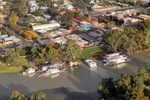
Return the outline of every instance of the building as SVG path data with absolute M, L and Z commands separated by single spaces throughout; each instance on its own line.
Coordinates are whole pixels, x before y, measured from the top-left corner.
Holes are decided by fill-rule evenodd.
M 142 14 L 136 17 L 140 19 L 143 20 L 150 20 L 150 15 L 146 15 Z
M 46 39 L 38 41 L 38 44 L 41 45 L 45 45 L 46 46 L 52 43 L 49 39 Z
M 6 2 L 2 0 L 0 0 L 0 11 L 2 9 L 3 10 L 4 9 L 4 5 L 6 5 Z
M 82 39 L 80 36 L 74 34 L 72 35 L 67 35 L 66 37 L 67 39 L 74 40 L 78 46 L 79 45 L 80 47 L 84 47 L 87 46 L 88 42 Z
M 11 37 L 7 37 L 3 38 L 3 42 L 7 44 L 10 44 L 20 42 L 20 39 L 15 37 L 16 36 L 9 36 Z
M 88 22 L 84 21 L 83 21 L 79 23 L 81 24 L 78 26 L 78 29 L 81 31 L 87 31 L 93 28 L 92 24 Z
M 150 1 L 150 0 L 129 0 L 132 2 L 136 3 L 136 2 L 149 3 Z
M 57 37 L 64 36 L 70 33 L 70 31 L 66 29 L 60 28 L 54 31 L 48 32 L 47 32 L 44 34 L 41 35 L 45 38 L 53 38 Z
M 38 4 L 37 6 L 36 0 L 29 0 L 29 5 L 30 7 L 29 12 L 32 13 L 39 9 Z
M 127 18 L 123 18 L 124 22 L 125 25 L 134 24 L 138 23 L 142 21 L 141 19 L 137 18 L 125 17 Z
M 90 21 L 90 23 L 94 26 L 92 27 L 97 27 L 99 23 L 98 21 Z
M 68 5 L 65 5 L 64 9 L 67 10 L 74 10 L 74 6 L 70 4 L 66 4 Z
M 104 12 L 113 10 L 117 10 L 121 8 L 118 6 L 103 6 L 95 5 L 90 8 L 95 12 Z
M 33 31 L 44 30 L 52 30 L 60 27 L 60 24 L 56 21 L 52 20 L 54 21 L 50 21 L 49 24 L 45 24 L 32 26 L 33 30 Z
M 62 45 L 66 44 L 67 40 L 66 38 L 62 37 L 58 37 L 50 40 L 53 41 L 51 42 L 57 43 L 61 45 Z

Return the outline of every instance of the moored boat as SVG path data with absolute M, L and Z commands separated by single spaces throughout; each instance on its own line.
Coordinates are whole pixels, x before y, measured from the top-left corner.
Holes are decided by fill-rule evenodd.
M 47 68 L 43 71 L 41 69 L 41 75 L 40 73 L 39 77 L 43 77 L 44 75 L 44 77 L 56 74 L 63 72 L 66 68 L 66 67 L 59 66 L 58 64 L 52 64 L 54 65 L 50 65 L 52 66 Z M 47 69 L 47 70 L 46 71 L 46 69 Z
M 131 60 L 132 59 L 127 56 L 127 55 L 120 52 L 116 52 L 118 53 L 107 54 L 105 55 L 102 61 L 103 61 L 104 66 L 111 65 L 115 65 L 126 62 Z
M 93 67 L 97 67 L 97 63 L 94 61 L 90 59 L 88 59 L 84 61 L 85 64 L 92 68 Z

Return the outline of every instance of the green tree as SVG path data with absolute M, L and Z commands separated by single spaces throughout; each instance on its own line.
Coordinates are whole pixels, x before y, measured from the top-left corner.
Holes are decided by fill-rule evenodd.
M 98 88 L 98 92 L 101 96 L 101 99 L 108 100 L 149 100 L 148 94 L 146 94 L 150 91 L 146 88 L 149 86 L 150 86 L 149 82 L 150 76 L 148 73 L 148 70 L 144 69 L 145 68 L 140 68 L 137 73 L 137 75 L 133 76 L 132 76 L 129 74 L 123 74 L 122 73 L 121 78 L 117 79 L 119 80 L 114 81 L 109 79 L 105 79 L 105 81 L 103 80 L 99 86 Z
M 99 17 L 98 20 L 101 24 L 102 22 L 106 23 L 109 21 L 107 19 L 103 17 Z
M 14 48 L 8 48 L 7 50 L 6 48 L 5 58 L 5 62 L 8 64 L 13 64 L 16 58 L 17 59 L 18 59 L 20 55 L 18 54 L 20 53 L 16 52 Z
M 9 99 L 12 100 L 27 100 L 27 98 L 25 98 L 25 96 L 18 91 L 16 90 L 14 90 L 11 95 Z
M 58 15 L 58 9 L 53 7 L 52 7 L 47 10 L 49 14 L 50 13 L 52 16 L 56 17 L 54 16 Z
M 113 21 L 111 21 L 106 24 L 106 28 L 110 29 L 111 28 L 115 27 L 115 22 Z
M 6 52 L 4 57 L 5 59 L 5 63 L 10 64 L 16 67 L 18 67 L 24 65 L 26 62 L 27 64 L 27 59 L 23 57 L 20 56 L 21 52 L 23 53 L 24 51 L 23 52 L 17 49 L 16 51 L 14 48 L 9 48 L 5 50 L 7 51 Z
M 46 100 L 46 95 L 42 92 L 39 93 L 31 95 L 30 100 Z
M 127 37 L 126 41 L 123 42 L 125 43 L 124 46 L 125 46 L 124 49 L 126 49 L 129 54 L 134 53 L 134 49 L 138 48 L 138 45 L 135 40 L 136 38 L 136 36 L 138 32 L 139 31 L 135 28 L 130 27 L 126 27 L 124 30 L 124 35 L 125 33 Z
M 107 46 L 107 50 L 110 51 L 116 52 L 117 50 L 122 44 L 123 35 L 121 31 L 117 30 L 110 30 L 107 34 L 104 40 L 105 40 Z
M 43 54 L 39 51 L 41 51 L 40 48 L 39 48 L 35 46 L 33 48 L 32 46 L 31 52 L 31 56 L 30 60 L 33 61 L 37 64 L 41 64 L 42 63 L 40 57 L 42 57 L 44 56 L 40 54 Z M 44 62 L 43 59 L 45 58 L 42 58 L 43 63 Z M 41 49 L 42 49 L 42 48 L 41 47 Z
M 81 47 L 79 45 L 78 46 L 74 40 L 68 40 L 66 44 L 66 46 L 63 52 L 63 55 L 61 55 L 65 58 L 63 59 L 66 60 L 66 61 L 75 59 L 75 57 L 78 57 L 82 52 Z
M 44 15 L 44 11 L 42 10 L 37 10 L 33 13 L 37 16 L 43 16 Z
M 143 32 L 145 37 L 145 45 L 149 47 L 150 47 L 150 20 L 146 20 L 140 23 L 140 28 Z
M 61 56 L 59 52 L 59 47 L 57 47 L 57 44 L 52 44 L 47 47 L 46 59 L 49 61 L 53 62 L 57 62 L 59 60 Z
M 16 0 L 14 6 L 14 8 L 13 8 L 16 13 L 17 11 L 18 16 L 24 17 L 27 13 L 29 7 L 28 2 L 28 0 Z
M 61 17 L 61 24 L 66 25 L 67 25 L 68 28 L 71 24 L 72 18 L 74 17 L 74 13 L 70 11 L 67 11 L 67 13 Z

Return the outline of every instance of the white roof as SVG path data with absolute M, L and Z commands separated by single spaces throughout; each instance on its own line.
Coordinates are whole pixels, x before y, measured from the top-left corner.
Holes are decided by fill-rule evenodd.
M 15 36 L 11 36 L 9 37 L 4 38 L 4 41 L 12 41 L 17 38 Z
M 57 37 L 59 38 L 52 39 L 52 41 L 60 44 L 65 44 L 67 41 L 67 39 L 63 37 Z
M 74 6 L 70 4 L 66 4 L 68 5 L 65 5 L 65 9 L 67 10 L 71 10 L 74 9 Z
M 86 21 L 82 21 L 81 23 L 80 21 L 80 24 L 87 25 L 91 25 L 92 27 L 92 24 Z
M 6 35 L 0 35 L 0 39 L 2 39 L 8 37 L 7 33 Z
M 37 25 L 32 27 L 34 31 L 35 30 L 40 30 L 51 29 L 55 27 L 60 27 L 60 24 L 59 23 L 55 21 L 52 21 L 48 24 Z

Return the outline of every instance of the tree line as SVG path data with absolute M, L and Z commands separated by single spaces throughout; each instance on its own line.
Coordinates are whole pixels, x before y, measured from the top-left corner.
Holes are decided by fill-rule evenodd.
M 126 73 L 125 74 L 121 74 L 121 78 L 119 78 L 119 79 L 115 81 L 111 78 L 105 79 L 104 78 L 100 84 L 99 84 L 97 92 L 100 94 L 100 98 L 103 100 L 149 100 L 150 98 L 150 65 L 146 67 L 146 69 L 143 67 L 139 68 L 136 75 L 134 76 L 131 75 Z
M 62 62 L 67 62 L 71 60 L 73 60 L 77 57 L 82 53 L 81 47 L 79 45 L 78 46 L 74 40 L 68 40 L 66 44 L 67 45 L 62 45 L 55 43 L 49 44 L 51 45 L 43 46 L 37 46 L 31 47 L 27 46 L 16 48 L 10 48 L 6 49 L 5 54 L 4 56 L 1 56 L 2 61 L 7 64 L 9 64 L 16 67 L 24 65 L 28 61 L 32 61 L 36 64 L 38 65 L 43 64 L 46 62 L 49 62 L 54 63 L 64 61 Z
M 118 30 L 118 29 L 108 31 L 104 37 L 104 40 L 106 44 L 106 48 L 108 52 L 124 51 L 130 54 L 132 54 L 140 50 L 142 50 L 150 48 L 150 20 L 146 20 L 142 22 L 138 25 L 140 26 L 134 27 L 126 27 L 122 30 Z
M 74 58 L 80 55 L 82 51 L 80 46 L 76 44 L 74 40 L 68 40 L 66 44 L 67 45 L 62 45 L 55 43 L 51 44 L 47 46 L 41 47 L 40 48 L 36 46 L 34 46 L 31 50 L 31 57 L 29 59 L 37 64 L 43 64 L 44 62 L 51 61 L 53 63 L 57 63 L 55 62 L 61 61 L 68 62 L 70 60 L 76 59 Z
M 37 93 L 33 94 L 29 97 L 25 97 L 23 94 L 16 90 L 14 90 L 11 94 L 9 98 L 9 100 L 46 100 L 46 95 L 42 92 Z

